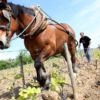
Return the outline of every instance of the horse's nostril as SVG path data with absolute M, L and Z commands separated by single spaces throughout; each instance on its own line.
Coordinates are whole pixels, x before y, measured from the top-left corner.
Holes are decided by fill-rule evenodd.
M 0 45 L 3 45 L 3 43 L 4 42 L 0 41 Z
M 1 40 L 0 42 L 0 48 L 4 47 L 3 46 L 3 42 Z

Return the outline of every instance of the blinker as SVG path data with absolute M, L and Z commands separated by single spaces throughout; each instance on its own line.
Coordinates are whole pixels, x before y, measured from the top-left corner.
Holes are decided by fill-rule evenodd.
M 2 10 L 3 15 L 10 23 L 10 15 L 8 11 L 4 10 Z

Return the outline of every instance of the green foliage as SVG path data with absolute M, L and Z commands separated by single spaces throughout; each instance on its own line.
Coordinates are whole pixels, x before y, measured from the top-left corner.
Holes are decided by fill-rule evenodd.
M 16 100 L 15 97 L 11 97 L 11 99 L 9 100 Z
M 15 60 L 17 66 L 18 65 L 20 64 L 20 55 L 22 57 L 22 61 L 24 65 L 27 64 L 32 63 L 32 59 L 28 53 L 26 52 L 28 51 L 20 51 L 19 55 L 17 56 Z
M 50 86 L 51 90 L 53 90 L 59 92 L 60 92 L 60 86 L 64 86 L 62 85 L 66 84 L 66 81 L 64 77 L 56 70 L 54 70 L 51 75 L 51 85 Z
M 94 51 L 94 58 L 99 59 L 100 59 L 100 50 L 98 49 Z
M 59 68 L 60 66 L 55 63 L 53 63 L 53 67 Z
M 28 53 L 26 52 L 28 51 L 20 51 L 19 55 L 15 58 L 17 59 L 13 59 L 3 60 L 0 61 L 0 70 L 9 68 L 18 66 L 19 64 L 20 66 L 20 56 L 22 56 L 22 61 L 24 65 L 27 64 L 32 63 L 32 59 Z
M 29 87 L 25 89 L 22 89 L 21 87 L 19 94 L 18 100 L 24 100 L 29 99 L 27 100 L 31 99 L 29 100 L 35 100 L 37 93 L 38 95 L 41 91 L 40 88 L 38 88 L 32 87 L 34 88 Z
M 22 78 L 22 74 L 16 74 L 14 78 L 16 80 Z
M 1 60 L 0 63 L 0 70 L 9 68 L 14 67 L 14 66 L 13 62 L 12 62 L 8 60 L 4 61 L 5 60 Z

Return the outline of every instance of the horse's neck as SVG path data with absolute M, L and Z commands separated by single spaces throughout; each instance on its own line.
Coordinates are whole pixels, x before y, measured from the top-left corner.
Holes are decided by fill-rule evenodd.
M 20 32 L 24 30 L 25 28 L 25 33 L 24 31 L 25 34 L 30 33 L 32 36 L 37 30 L 40 31 L 46 28 L 46 27 L 48 23 L 48 21 L 47 21 L 45 16 L 43 12 L 40 12 L 39 8 L 35 7 L 31 8 L 27 8 L 23 6 L 17 5 L 15 5 L 11 3 L 8 5 L 10 5 L 15 16 L 16 20 L 17 19 L 16 23 L 17 22 L 19 27 L 18 28 L 17 30 Z
M 19 15 L 19 17 L 17 18 L 17 23 L 18 23 L 17 35 L 20 34 L 20 32 L 23 32 L 23 34 L 22 37 L 23 37 L 23 35 L 30 33 L 31 25 L 29 25 L 31 21 L 33 19 L 31 18 L 32 16 L 26 16 L 26 15 L 22 14 Z M 24 32 L 23 32 L 24 31 Z
M 33 16 L 34 17 L 35 16 L 34 12 L 31 8 L 23 7 L 25 6 L 16 5 L 12 3 L 9 3 L 10 6 L 12 10 L 13 16 L 15 18 L 18 25 L 19 26 L 17 30 L 18 30 L 18 33 L 22 31 L 27 27 L 30 22 L 31 22 Z
M 24 29 L 25 28 L 27 27 L 32 20 L 33 16 L 24 14 L 20 14 L 17 19 L 18 19 L 19 27 Z
M 16 5 L 12 3 L 9 3 L 9 7 L 10 6 L 15 17 L 18 17 L 19 14 L 24 13 L 34 16 L 35 16 L 35 15 L 34 11 L 30 8 L 24 7 L 25 6 Z

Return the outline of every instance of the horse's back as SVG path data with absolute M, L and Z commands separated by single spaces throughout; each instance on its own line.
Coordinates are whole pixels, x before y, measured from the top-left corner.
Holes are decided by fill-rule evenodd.
M 55 24 L 56 28 L 59 29 L 63 30 L 69 33 L 71 33 L 71 34 L 75 39 L 75 32 L 70 25 L 69 25 L 65 23 L 60 23 L 60 26 L 59 24 Z
M 55 41 L 56 45 L 55 47 L 56 47 L 56 54 L 59 53 L 63 52 L 64 49 L 64 44 L 65 42 L 68 43 L 69 48 L 72 47 L 72 44 L 75 49 L 75 41 L 73 41 L 73 39 L 70 39 L 70 37 L 69 34 L 71 33 L 72 36 L 73 37 L 75 38 L 75 33 L 73 29 L 69 25 L 64 23 L 63 24 L 61 23 L 60 25 L 59 24 L 52 24 L 47 27 L 52 30 L 55 30 L 55 31 L 52 31 L 53 36 L 55 34 L 55 38 L 53 38 L 53 41 Z M 46 33 L 49 34 L 49 33 Z M 50 27 L 52 27 L 50 28 Z M 54 28 L 53 27 L 54 27 Z M 52 29 L 53 28 L 53 29 Z M 51 39 L 52 39 L 52 38 Z

